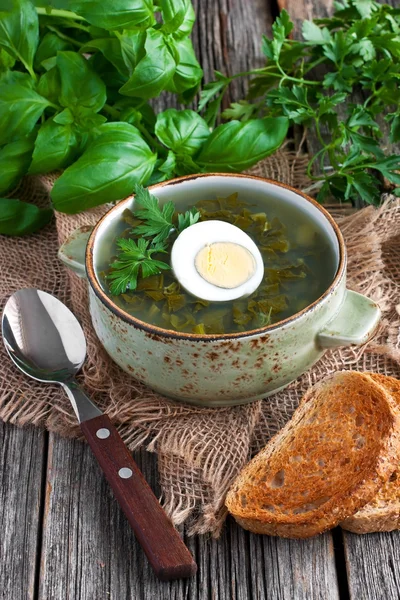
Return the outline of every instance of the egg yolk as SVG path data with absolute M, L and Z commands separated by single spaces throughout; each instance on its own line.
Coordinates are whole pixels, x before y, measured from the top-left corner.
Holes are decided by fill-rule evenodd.
M 244 247 L 238 244 L 230 242 L 216 242 L 218 243 L 208 244 L 197 253 L 195 260 L 195 266 L 200 276 L 208 282 L 218 287 L 229 289 L 235 288 L 247 282 L 254 274 L 256 267 L 256 262 L 252 254 Z

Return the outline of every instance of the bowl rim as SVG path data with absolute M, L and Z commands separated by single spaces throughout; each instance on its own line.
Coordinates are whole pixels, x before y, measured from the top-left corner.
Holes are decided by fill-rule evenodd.
M 318 202 L 303 192 L 289 185 L 268 178 L 242 173 L 224 173 L 215 172 L 211 173 L 192 174 L 164 181 L 147 187 L 152 192 L 162 187 L 173 185 L 186 181 L 194 181 L 201 178 L 210 177 L 222 177 L 252 179 L 260 181 L 284 188 L 295 193 L 312 204 L 320 211 L 330 224 L 338 241 L 339 251 L 339 261 L 336 273 L 330 285 L 320 297 L 299 312 L 271 325 L 243 332 L 218 334 L 198 334 L 175 331 L 147 323 L 137 318 L 120 308 L 103 290 L 96 276 L 94 268 L 94 243 L 99 227 L 110 215 L 115 210 L 134 198 L 134 194 L 130 195 L 113 206 L 101 217 L 92 230 L 87 245 L 85 257 L 86 272 L 89 283 L 99 300 L 116 316 L 125 322 L 145 332 L 156 339 L 160 337 L 178 339 L 184 339 L 192 342 L 239 339 L 256 335 L 266 334 L 301 319 L 305 315 L 311 312 L 328 297 L 332 294 L 339 285 L 345 272 L 347 260 L 344 240 L 341 232 L 336 222 L 326 209 L 321 206 Z

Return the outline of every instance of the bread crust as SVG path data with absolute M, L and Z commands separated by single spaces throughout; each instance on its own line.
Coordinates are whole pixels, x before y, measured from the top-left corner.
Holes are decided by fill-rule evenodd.
M 332 375 L 308 390 L 291 420 L 244 469 L 234 483 L 226 499 L 227 508 L 241 526 L 253 532 L 292 538 L 308 538 L 333 527 L 356 512 L 372 499 L 397 466 L 400 458 L 400 413 L 396 403 L 386 389 L 369 375 L 345 370 Z M 296 456 L 302 459 L 296 465 Z
M 343 529 L 360 534 L 376 532 L 389 532 L 400 528 L 400 463 L 389 479 L 380 489 L 371 501 L 363 507 L 352 516 L 339 524 Z M 371 378 L 385 389 L 394 399 L 400 408 L 400 381 L 394 378 L 374 373 L 367 373 Z

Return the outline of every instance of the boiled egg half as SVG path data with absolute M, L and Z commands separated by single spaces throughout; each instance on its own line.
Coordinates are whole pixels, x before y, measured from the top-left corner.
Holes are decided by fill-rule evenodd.
M 182 231 L 173 245 L 171 255 L 171 265 L 176 278 L 185 290 L 194 296 L 203 300 L 221 302 L 233 300 L 248 296 L 258 288 L 264 276 L 264 266 L 261 254 L 253 240 L 243 231 L 234 225 L 218 220 L 198 222 Z

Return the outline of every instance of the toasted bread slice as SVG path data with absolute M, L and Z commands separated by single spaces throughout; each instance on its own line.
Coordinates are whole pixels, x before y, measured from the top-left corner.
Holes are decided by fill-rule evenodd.
M 226 498 L 226 506 L 239 524 L 253 532 L 286 537 L 301 538 L 310 537 L 335 526 L 370 501 L 389 478 L 399 462 L 400 444 L 400 417 L 396 404 L 389 393 L 366 374 L 355 372 L 337 372 L 308 390 L 291 420 L 244 469 L 234 483 Z
M 368 533 L 382 531 L 392 531 L 400 528 L 400 464 L 398 464 L 396 469 L 388 480 L 381 488 L 371 501 L 351 517 L 339 524 L 344 529 L 357 533 Z M 392 396 L 400 408 L 400 381 L 394 378 L 376 374 L 369 373 L 370 377 L 376 382 L 384 387 Z

